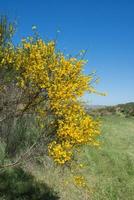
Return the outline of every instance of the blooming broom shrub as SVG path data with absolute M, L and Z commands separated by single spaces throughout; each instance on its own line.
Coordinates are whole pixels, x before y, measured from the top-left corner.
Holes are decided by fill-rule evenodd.
M 73 150 L 84 144 L 94 145 L 98 145 L 97 137 L 100 133 L 99 126 L 100 126 L 99 122 L 95 120 L 85 112 L 84 108 L 78 99 L 86 92 L 96 92 L 92 85 L 93 75 L 85 75 L 83 72 L 85 61 L 74 57 L 69 58 L 56 51 L 56 46 L 54 41 L 45 42 L 40 38 L 30 37 L 27 39 L 23 39 L 19 45 L 15 46 L 11 43 L 4 47 L 0 46 L 0 71 L 12 72 L 12 76 L 7 74 L 6 81 L 1 82 L 1 88 L 4 88 L 6 83 L 12 84 L 15 89 L 16 87 L 19 94 L 19 104 L 22 107 L 17 110 L 17 116 L 21 116 L 27 113 L 36 116 L 37 122 L 42 129 L 46 126 L 44 119 L 49 118 L 49 127 L 53 130 L 48 137 L 51 138 L 48 144 L 48 154 L 53 157 L 54 161 L 60 164 L 64 164 L 70 161 L 73 157 Z

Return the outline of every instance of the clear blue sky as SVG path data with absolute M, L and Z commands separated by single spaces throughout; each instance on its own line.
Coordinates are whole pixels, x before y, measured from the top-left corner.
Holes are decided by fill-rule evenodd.
M 32 33 L 31 29 L 32 25 L 36 25 L 42 37 L 51 39 L 57 37 L 57 30 L 61 30 L 58 34 L 58 47 L 66 53 L 74 55 L 82 49 L 87 49 L 86 59 L 90 61 L 89 62 L 84 71 L 89 74 L 93 70 L 97 70 L 97 75 L 102 79 L 96 88 L 100 91 L 104 91 L 108 93 L 107 97 L 102 97 L 94 95 L 85 96 L 85 99 L 92 104 L 112 104 L 123 103 L 131 101 L 134 101 L 134 0 L 60 0 L 0 0 L 0 14 L 7 14 L 12 19 L 17 19 L 18 23 L 18 29 L 15 37 L 15 41 L 18 42 L 20 38 L 31 34 Z

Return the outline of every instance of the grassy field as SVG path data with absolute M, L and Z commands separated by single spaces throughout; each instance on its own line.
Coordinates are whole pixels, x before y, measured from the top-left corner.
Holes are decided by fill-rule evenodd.
M 102 136 L 102 140 L 103 144 L 101 150 L 97 151 L 91 150 L 86 149 L 86 158 L 89 164 L 91 173 L 95 180 L 95 184 L 93 197 L 90 199 L 101 200 L 107 199 L 110 200 L 130 200 L 134 199 L 134 147 L 133 149 L 134 143 L 134 119 L 124 118 L 113 116 L 104 117 L 103 121 Z
M 134 200 L 134 118 L 127 118 L 115 115 L 111 116 L 105 116 L 101 118 L 102 124 L 101 146 L 98 150 L 98 148 L 84 147 L 81 151 L 77 156 L 79 156 L 80 163 L 84 163 L 86 167 L 82 169 L 80 169 L 75 166 L 73 172 L 66 168 L 61 171 L 61 168 L 54 165 L 50 158 L 46 158 L 41 161 L 41 164 L 35 164 L 35 162 L 30 162 L 24 167 L 24 171 L 11 172 L 7 172 L 6 176 L 0 177 L 0 186 L 2 186 L 2 181 L 6 181 L 4 177 L 6 177 L 10 180 L 4 190 L 4 198 L 0 196 L 0 200 L 9 200 L 13 199 L 22 200 L 28 199 L 53 200 L 61 199 L 59 200 Z M 25 186 L 24 192 L 25 190 L 26 192 L 28 184 L 29 190 L 27 191 L 27 195 L 31 195 L 31 188 L 35 196 L 39 195 L 36 199 L 31 196 L 23 197 L 22 198 L 18 197 L 7 198 L 6 189 L 10 184 L 10 196 L 12 196 L 12 192 L 18 190 L 18 191 Z M 69 174 L 71 174 L 72 173 L 76 175 L 80 173 L 86 178 L 88 189 L 83 189 L 76 187 L 73 183 L 73 176 Z M 52 193 L 50 187 L 55 192 L 56 196 Z M 33 181 L 33 177 L 35 177 L 36 181 Z
M 37 179 L 43 181 L 58 192 L 61 200 L 80 200 L 84 199 L 98 200 L 134 200 L 134 118 L 125 118 L 117 116 L 107 116 L 102 118 L 103 125 L 102 128 L 102 134 L 101 138 L 102 144 L 100 149 L 90 148 L 86 148 L 79 154 L 80 160 L 86 164 L 86 168 L 81 171 L 86 178 L 88 183 L 89 188 L 89 192 L 84 191 L 76 187 L 72 183 L 72 179 L 70 178 L 69 171 L 65 169 L 61 172 L 60 168 L 50 165 L 50 161 L 47 162 L 47 159 L 44 163 L 44 168 L 37 166 L 28 166 L 29 170 L 35 175 Z

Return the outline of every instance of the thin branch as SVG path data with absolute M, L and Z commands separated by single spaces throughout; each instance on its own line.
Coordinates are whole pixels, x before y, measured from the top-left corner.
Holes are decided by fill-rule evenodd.
M 19 165 L 24 161 L 27 159 L 25 158 L 27 158 L 31 155 L 32 151 L 37 144 L 41 138 L 40 136 L 35 143 L 24 153 L 14 162 L 4 165 L 0 165 L 0 169 L 3 169 L 11 167 L 15 167 Z

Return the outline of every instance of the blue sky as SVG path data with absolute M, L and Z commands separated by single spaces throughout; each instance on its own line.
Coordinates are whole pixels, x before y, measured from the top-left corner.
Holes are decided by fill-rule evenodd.
M 100 77 L 100 82 L 96 87 L 99 92 L 103 91 L 109 94 L 105 97 L 94 95 L 85 95 L 86 101 L 92 104 L 102 104 L 109 105 L 134 101 L 134 0 L 0 0 L 0 13 L 8 15 L 10 19 L 17 19 L 18 25 L 15 37 L 15 42 L 17 42 L 23 37 L 31 35 L 32 31 L 32 25 L 36 25 L 41 36 L 46 39 L 50 39 L 57 38 L 58 42 L 58 47 L 67 54 L 76 55 L 81 50 L 86 49 L 87 53 L 85 58 L 89 60 L 89 62 L 85 67 L 85 73 L 89 73 L 94 70 L 98 71 L 96 76 Z M 56 32 L 60 29 L 60 33 Z

